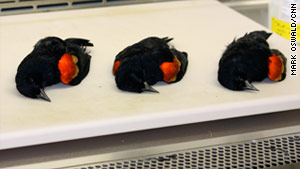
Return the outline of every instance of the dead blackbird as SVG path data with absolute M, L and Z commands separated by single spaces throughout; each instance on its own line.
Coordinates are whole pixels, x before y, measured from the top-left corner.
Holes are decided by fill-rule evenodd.
M 285 79 L 286 75 L 286 59 L 284 55 L 279 51 L 275 49 L 270 49 L 267 40 L 271 34 L 264 31 L 255 31 L 245 35 L 229 44 L 223 54 L 219 62 L 218 79 L 221 85 L 229 89 L 234 90 L 259 90 L 253 86 L 251 82 L 257 81 L 259 82 L 267 78 L 271 79 L 273 81 L 281 81 Z
M 113 73 L 115 76 L 115 80 L 118 88 L 122 90 L 140 93 L 144 91 L 159 92 L 150 86 L 153 85 L 159 81 L 164 81 L 167 83 L 174 83 L 180 81 L 184 75 L 186 71 L 188 63 L 187 56 L 187 52 L 181 52 L 172 47 L 170 47 L 167 43 L 173 39 L 171 38 L 166 38 L 151 37 L 144 39 L 139 42 L 127 47 L 117 55 L 114 61 L 113 69 Z
M 17 88 L 20 93 L 27 97 L 34 98 L 40 98 L 50 102 L 49 98 L 44 91 L 45 87 L 61 82 L 68 85 L 77 85 L 85 78 L 89 71 L 91 56 L 87 53 L 86 48 L 88 46 L 93 46 L 93 44 L 89 42 L 89 40 L 77 38 L 71 38 L 64 40 L 57 37 L 47 37 L 40 40 L 36 43 L 32 52 L 25 57 L 18 67 L 17 72 L 15 79 Z

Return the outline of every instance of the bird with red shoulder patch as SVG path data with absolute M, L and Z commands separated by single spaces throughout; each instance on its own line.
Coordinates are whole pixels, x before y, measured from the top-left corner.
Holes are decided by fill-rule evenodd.
M 87 75 L 89 71 L 91 57 L 86 50 L 86 46 L 93 46 L 93 44 L 89 42 L 89 40 L 77 38 L 70 38 L 63 40 L 57 37 L 47 37 L 38 41 L 35 45 L 33 51 L 24 58 L 17 69 L 17 73 L 15 78 L 17 90 L 23 95 L 30 98 L 39 98 L 50 102 L 50 98 L 46 94 L 44 90 L 45 87 L 61 82 L 67 85 L 78 85 Z
M 228 45 L 221 58 L 219 62 L 218 79 L 219 83 L 225 87 L 231 90 L 235 90 L 239 91 L 244 90 L 253 90 L 258 91 L 258 89 L 252 85 L 252 82 L 259 82 L 267 78 L 273 81 L 281 81 L 285 79 L 286 75 L 286 58 L 279 50 L 275 49 L 270 49 L 267 39 L 271 36 L 271 33 L 267 33 L 266 31 L 253 31 L 236 40 L 234 38 L 233 42 Z
M 174 83 L 180 81 L 183 77 L 187 69 L 188 64 L 187 53 L 178 51 L 173 47 L 171 47 L 167 44 L 173 39 L 167 37 L 163 38 L 153 37 L 148 37 L 126 48 L 116 55 L 114 62 L 112 71 L 115 76 L 115 80 L 118 88 L 125 91 L 140 93 L 147 91 L 159 93 L 152 86 L 159 81 L 163 81 L 167 83 Z

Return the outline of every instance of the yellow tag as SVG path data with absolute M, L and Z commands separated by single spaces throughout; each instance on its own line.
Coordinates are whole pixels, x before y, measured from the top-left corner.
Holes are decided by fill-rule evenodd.
M 272 17 L 272 21 L 271 28 L 272 31 L 289 40 L 290 40 L 290 32 L 291 26 L 290 28 L 291 24 L 290 23 L 279 20 L 274 17 Z M 297 36 L 296 34 L 297 42 L 299 42 L 300 40 L 300 26 L 298 23 L 297 25 Z

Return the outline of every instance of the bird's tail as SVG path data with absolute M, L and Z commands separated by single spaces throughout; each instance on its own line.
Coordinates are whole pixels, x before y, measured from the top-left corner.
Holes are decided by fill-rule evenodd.
M 65 40 L 65 42 L 79 45 L 80 46 L 93 46 L 93 44 L 88 41 L 90 40 L 78 38 L 69 38 Z
M 163 40 L 167 43 L 171 41 L 172 39 L 173 41 L 173 38 L 165 37 L 161 39 Z
M 271 49 L 271 52 L 273 55 L 269 57 L 268 64 L 269 71 L 268 76 L 272 81 L 281 81 L 285 79 L 286 75 L 286 58 L 279 50 L 275 49 Z
M 263 31 L 254 31 L 249 34 L 253 36 L 258 36 L 263 37 L 266 41 L 272 34 L 273 33 L 268 33 L 268 32 L 261 30 Z

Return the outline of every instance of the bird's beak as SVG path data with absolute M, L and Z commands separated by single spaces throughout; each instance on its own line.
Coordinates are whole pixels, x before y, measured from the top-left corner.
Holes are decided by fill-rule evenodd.
M 144 91 L 147 91 L 152 92 L 159 93 L 157 90 L 152 87 L 146 82 L 144 82 L 145 88 L 141 89 Z
M 40 89 L 40 94 L 36 96 L 39 98 L 45 100 L 49 102 L 51 102 L 50 98 L 47 96 L 43 88 Z
M 271 33 L 267 33 L 267 35 L 266 39 L 267 39 L 273 34 Z
M 250 90 L 259 91 L 259 89 L 258 89 L 254 86 L 247 80 L 245 80 L 245 85 L 246 85 L 244 89 L 246 90 Z

